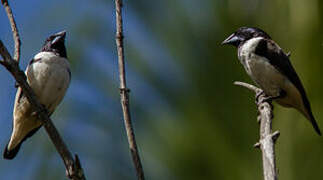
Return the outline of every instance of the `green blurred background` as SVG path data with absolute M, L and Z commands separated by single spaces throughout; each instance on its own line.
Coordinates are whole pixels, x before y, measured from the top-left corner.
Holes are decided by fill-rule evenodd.
M 173 0 L 153 1 L 141 0 L 131 1 L 125 0 L 124 5 L 124 22 L 127 77 L 128 85 L 131 90 L 131 111 L 143 165 L 147 179 L 159 180 L 202 179 L 241 180 L 262 179 L 261 152 L 252 147 L 259 137 L 253 93 L 245 89 L 232 85 L 235 80 L 251 82 L 238 61 L 235 48 L 219 45 L 225 38 L 241 26 L 254 26 L 265 30 L 286 52 L 291 51 L 291 60 L 301 79 L 311 102 L 312 108 L 319 125 L 323 128 L 322 95 L 323 90 L 321 73 L 323 45 L 322 27 L 323 13 L 323 2 L 318 0 L 270 0 Z M 91 0 L 50 1 L 31 0 L 27 1 L 10 1 L 14 12 L 22 40 L 22 52 L 21 67 L 25 68 L 30 59 L 37 53 L 46 37 L 65 28 L 68 32 L 66 44 L 72 70 L 72 81 L 66 97 L 53 116 L 54 122 L 72 151 L 78 153 L 88 179 L 112 179 L 125 180 L 136 179 L 125 134 L 118 91 L 118 77 L 115 39 L 115 22 L 114 1 Z M 294 110 L 283 108 L 275 104 L 274 130 L 280 130 L 281 134 L 276 147 L 277 163 L 279 171 L 279 179 L 289 180 L 302 179 L 323 179 L 323 138 L 316 135 L 310 124 L 301 114 Z M 49 180 L 66 179 L 64 167 L 62 162 L 43 128 L 25 143 L 14 161 L 0 160 L 0 179 Z M 10 136 L 12 123 L 12 110 L 15 93 L 14 80 L 3 67 L 0 71 L 1 88 L 0 93 L 0 147 L 2 152 Z M 13 45 L 10 28 L 4 9 L 0 7 L 0 38 L 13 52 Z

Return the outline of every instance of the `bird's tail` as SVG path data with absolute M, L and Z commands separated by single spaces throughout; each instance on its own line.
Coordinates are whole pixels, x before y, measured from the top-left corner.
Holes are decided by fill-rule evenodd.
M 319 127 L 316 121 L 312 112 L 311 113 L 311 109 L 306 110 L 305 107 L 304 109 L 300 109 L 300 111 L 311 123 L 314 129 L 317 133 L 317 134 L 321 136 L 322 135 Z
M 307 95 L 303 96 L 302 97 L 303 102 L 302 106 L 296 107 L 296 109 L 298 109 L 311 123 L 314 129 L 317 133 L 317 134 L 321 136 L 322 135 L 319 127 L 315 119 L 311 109 L 310 104 L 306 96 Z M 305 91 L 303 91 L 304 93 L 305 95 Z
M 32 136 L 35 133 L 42 127 L 41 126 L 37 127 L 29 132 L 19 143 L 12 148 L 11 146 L 9 150 L 9 144 L 10 144 L 12 139 L 11 138 L 5 149 L 3 154 L 3 158 L 10 160 L 14 158 L 15 158 L 15 157 L 19 151 L 20 148 L 22 143 L 28 138 Z
M 3 158 L 10 160 L 14 158 L 17 154 L 18 153 L 22 143 L 21 141 L 17 146 L 10 150 L 8 148 L 9 142 L 7 145 L 5 149 L 3 154 Z
M 317 133 L 317 134 L 321 136 L 322 135 L 319 127 L 312 113 L 313 112 L 309 112 L 309 117 L 308 118 L 310 121 L 313 127 Z

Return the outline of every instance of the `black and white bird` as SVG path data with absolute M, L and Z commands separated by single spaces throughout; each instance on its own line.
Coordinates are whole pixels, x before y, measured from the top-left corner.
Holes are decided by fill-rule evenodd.
M 248 74 L 252 79 L 264 92 L 270 100 L 275 100 L 282 106 L 295 108 L 305 116 L 312 124 L 316 132 L 321 136 L 321 132 L 311 110 L 310 104 L 303 86 L 288 57 L 280 47 L 273 41 L 269 35 L 262 30 L 258 28 L 241 27 L 234 33 L 222 42 L 222 44 L 227 44 L 232 45 L 238 48 L 238 58 Z
M 40 52 L 34 56 L 34 57 L 30 62 L 25 72 L 27 77 L 27 81 L 33 90 L 41 104 L 43 104 L 47 109 L 50 116 L 54 111 L 55 109 L 62 100 L 70 83 L 71 77 L 70 66 L 67 57 L 65 45 L 64 46 L 65 40 L 66 32 L 62 31 L 47 38 Z M 36 117 L 38 117 L 36 112 L 34 112 L 32 106 L 24 95 L 21 88 L 18 87 L 16 95 L 13 114 L 13 127 L 11 137 L 4 151 L 3 156 L 6 159 L 13 159 L 19 151 L 21 145 L 26 139 L 30 137 L 42 126 L 42 121 Z

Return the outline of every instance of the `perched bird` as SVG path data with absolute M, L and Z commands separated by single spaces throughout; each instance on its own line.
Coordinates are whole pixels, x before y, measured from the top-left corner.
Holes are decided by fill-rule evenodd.
M 271 38 L 268 34 L 259 28 L 241 27 L 221 43 L 232 45 L 238 48 L 238 58 L 248 74 L 252 79 L 263 91 L 268 96 L 267 100 L 276 100 L 281 105 L 287 107 L 293 107 L 303 114 L 312 124 L 316 132 L 321 136 L 321 132 L 316 122 L 311 110 L 310 104 L 303 86 L 287 55 L 283 51 Z
M 25 72 L 27 77 L 27 81 L 33 90 L 41 104 L 43 104 L 47 109 L 50 116 L 54 111 L 55 109 L 62 100 L 69 85 L 71 77 L 70 67 L 67 58 L 66 49 L 64 44 L 65 40 L 66 32 L 62 31 L 47 38 L 40 52 L 34 56 L 34 57 L 30 62 Z M 3 155 L 4 159 L 13 159 L 19 151 L 21 145 L 25 140 L 33 135 L 42 125 L 42 121 L 38 117 L 36 112 L 34 112 L 31 105 L 23 93 L 21 88 L 19 87 L 16 94 L 13 115 L 13 128 L 10 140 L 5 149 Z

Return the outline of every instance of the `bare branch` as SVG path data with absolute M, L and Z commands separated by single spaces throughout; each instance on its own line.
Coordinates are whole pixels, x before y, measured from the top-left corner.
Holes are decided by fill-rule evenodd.
M 234 85 L 236 85 L 244 87 L 255 92 L 256 93 L 260 91 L 261 91 L 261 89 L 256 87 L 256 86 L 243 82 L 236 81 L 235 83 L 234 81 Z
M 122 0 L 115 0 L 116 12 L 116 42 L 118 54 L 119 73 L 120 83 L 120 95 L 122 108 L 123 112 L 124 120 L 125 127 L 128 139 L 129 146 L 131 153 L 133 162 L 135 166 L 137 174 L 138 179 L 142 180 L 146 179 L 144 177 L 144 173 L 141 162 L 136 142 L 135 138 L 135 134 L 133 128 L 130 114 L 129 101 L 129 88 L 128 90 L 126 84 L 126 80 L 125 63 L 124 59 L 123 36 L 122 13 Z
M 236 82 L 233 84 L 245 87 L 255 92 L 256 94 L 256 102 L 259 113 L 258 118 L 256 118 L 260 120 L 260 138 L 259 142 L 254 145 L 254 147 L 259 148 L 260 148 L 262 152 L 263 166 L 264 180 L 277 180 L 278 178 L 276 167 L 275 154 L 275 143 L 278 138 L 280 134 L 279 131 L 274 131 L 276 132 L 272 133 L 272 127 L 273 109 L 271 103 L 265 101 L 266 97 L 265 93 L 260 94 L 258 93 L 263 91 L 261 89 L 249 84 L 241 82 Z
M 15 45 L 15 59 L 13 59 L 7 49 L 4 45 L 0 39 L 0 54 L 3 59 L 0 63 L 2 65 L 10 72 L 18 83 L 24 94 L 32 105 L 37 113 L 38 117 L 42 121 L 45 128 L 49 136 L 56 148 L 62 158 L 65 165 L 68 177 L 73 180 L 85 180 L 85 177 L 79 159 L 76 154 L 75 162 L 71 153 L 68 149 L 66 145 L 59 134 L 56 128 L 49 117 L 47 109 L 38 101 L 35 94 L 27 82 L 25 74 L 19 67 L 20 51 L 20 40 L 18 32 L 14 18 L 11 9 L 7 0 L 1 0 L 1 2 L 5 8 L 10 22 L 13 34 Z
M 14 19 L 12 11 L 7 0 L 1 0 L 2 3 L 6 11 L 8 18 L 10 22 L 11 27 L 14 41 L 15 45 L 15 49 L 14 58 L 18 63 L 20 59 L 20 51 L 21 43 L 20 38 L 16 24 L 15 19 Z

